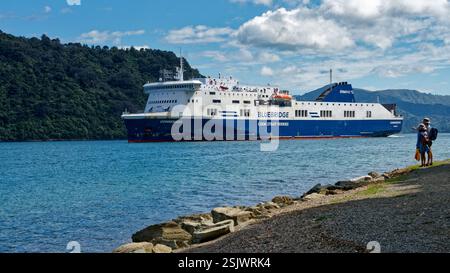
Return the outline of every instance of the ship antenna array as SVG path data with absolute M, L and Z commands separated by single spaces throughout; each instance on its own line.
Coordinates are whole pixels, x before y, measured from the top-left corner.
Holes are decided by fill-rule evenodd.
M 180 81 L 184 81 L 184 69 L 183 58 L 181 48 L 180 50 L 180 76 L 179 74 Z
M 332 76 L 332 69 L 330 69 L 329 74 L 330 72 L 329 77 L 330 75 L 330 87 L 329 85 L 330 93 L 333 89 L 333 85 Z

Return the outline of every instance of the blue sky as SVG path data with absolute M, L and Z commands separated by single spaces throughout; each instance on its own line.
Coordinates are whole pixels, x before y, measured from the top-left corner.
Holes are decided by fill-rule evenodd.
M 121 0 L 5 0 L 0 2 L 0 29 L 5 32 L 26 37 L 47 35 L 65 42 L 76 42 L 123 47 L 147 47 L 178 52 L 182 48 L 187 59 L 205 75 L 229 74 L 247 83 L 275 84 L 300 94 L 328 83 L 328 70 L 333 67 L 336 81 L 349 81 L 356 87 L 372 89 L 402 88 L 417 89 L 425 92 L 450 95 L 450 4 L 448 0 L 364 0 L 203 0 L 146 0 L 125 1 Z

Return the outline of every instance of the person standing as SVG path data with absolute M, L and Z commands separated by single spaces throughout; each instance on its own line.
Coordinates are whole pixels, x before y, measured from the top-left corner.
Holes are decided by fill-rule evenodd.
M 429 145 L 428 147 L 429 140 L 427 131 L 425 126 L 422 122 L 418 127 L 417 141 L 416 148 L 420 151 L 421 167 L 423 167 L 428 166 L 430 161 L 429 152 Z M 426 153 L 428 156 L 428 163 L 426 160 Z
M 428 143 L 428 164 L 426 165 L 433 165 L 433 155 L 432 150 L 431 148 L 433 143 L 431 137 L 430 139 L 431 133 L 431 125 L 430 118 L 424 118 L 423 121 L 423 123 L 426 129 L 428 138 L 429 138 Z

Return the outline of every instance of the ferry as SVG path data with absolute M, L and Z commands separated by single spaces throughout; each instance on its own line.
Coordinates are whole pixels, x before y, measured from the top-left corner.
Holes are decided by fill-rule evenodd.
M 315 101 L 298 101 L 286 91 L 271 85 L 258 86 L 244 85 L 232 77 L 209 77 L 184 80 L 182 57 L 176 80 L 165 81 L 161 79 L 157 82 L 144 84 L 143 90 L 149 96 L 143 113 L 123 113 L 122 118 L 126 126 L 130 143 L 149 142 L 192 141 L 218 140 L 223 141 L 274 139 L 301 139 L 375 137 L 386 137 L 401 132 L 404 119 L 397 113 L 395 104 L 366 103 L 356 102 L 352 85 L 346 82 L 330 83 Z

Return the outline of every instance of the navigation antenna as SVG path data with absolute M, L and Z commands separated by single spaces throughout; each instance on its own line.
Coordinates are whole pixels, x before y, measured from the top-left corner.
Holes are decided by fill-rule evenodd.
M 332 86 L 332 69 L 330 69 L 330 86 Z
M 331 92 L 333 87 L 332 76 L 332 69 L 330 69 L 330 90 Z
M 184 67 L 183 60 L 182 51 L 180 48 L 180 71 L 179 75 L 180 81 L 184 81 Z

